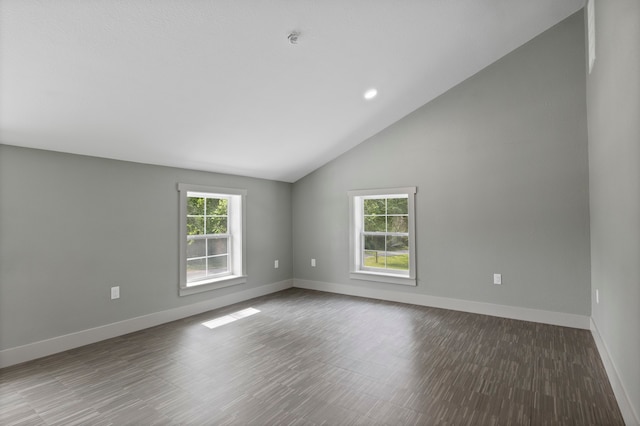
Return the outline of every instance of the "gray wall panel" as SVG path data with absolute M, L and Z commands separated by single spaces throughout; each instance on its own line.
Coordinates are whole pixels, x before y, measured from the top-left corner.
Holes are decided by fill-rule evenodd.
M 0 146 L 0 349 L 10 348 L 151 313 L 157 312 L 292 278 L 291 203 L 291 184 L 279 182 L 163 167 L 6 146 Z M 247 264 L 248 280 L 246 284 L 186 297 L 178 297 L 178 182 L 247 189 Z M 110 301 L 110 286 L 121 286 L 121 299 Z M 280 269 L 273 269 L 274 259 L 280 259 Z
M 636 0 L 597 0 L 595 4 L 596 44 L 596 59 L 592 72 L 587 79 L 587 96 L 589 142 L 592 275 L 592 316 L 635 412 L 636 422 L 640 421 L 640 3 Z M 596 303 L 595 290 L 599 290 L 600 304 Z
M 587 135 L 585 96 L 583 14 L 579 12 L 337 159 L 295 183 L 293 192 L 295 278 L 361 286 L 584 315 L 590 315 L 590 278 Z M 418 186 L 416 199 L 418 283 L 416 288 L 353 281 L 349 279 L 347 190 L 397 186 Z M 492 285 L 493 272 L 503 273 L 503 286 Z M 311 257 L 318 258 L 318 267 L 310 268 Z

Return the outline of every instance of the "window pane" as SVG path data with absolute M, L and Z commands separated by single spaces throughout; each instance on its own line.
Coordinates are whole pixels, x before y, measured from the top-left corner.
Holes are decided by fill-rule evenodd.
M 227 205 L 228 201 L 227 199 L 213 198 L 207 198 L 207 216 L 212 215 L 227 215 Z
M 387 201 L 387 214 L 408 214 L 408 198 L 388 198 Z
M 408 216 L 388 216 L 387 219 L 388 224 L 388 228 L 387 232 L 400 232 L 404 233 L 408 232 Z
M 385 223 L 385 216 L 365 216 L 364 221 L 365 232 L 386 232 Z
M 387 251 L 393 252 L 408 251 L 408 237 L 404 236 L 387 236 Z
M 380 250 L 385 251 L 385 236 L 375 236 L 367 235 L 365 238 L 364 250 Z
M 206 222 L 207 227 L 206 228 L 206 234 L 216 234 L 227 233 L 227 217 L 207 217 Z
M 228 253 L 228 242 L 227 238 L 211 238 L 207 240 L 208 244 L 207 245 L 207 256 L 219 255 Z
M 403 270 L 408 271 L 409 269 L 409 253 L 397 254 L 392 254 L 392 252 L 387 252 L 386 263 L 386 268 L 389 269 Z
M 227 264 L 228 262 L 228 256 L 224 256 L 214 257 L 208 258 L 208 266 L 209 264 L 208 275 L 217 274 L 227 272 L 228 268 Z
M 388 269 L 409 270 L 409 264 L 408 237 L 397 237 L 387 236 L 387 251 L 386 266 Z
M 187 197 L 187 215 L 204 215 L 204 198 L 194 197 Z
M 385 268 L 385 257 L 383 252 L 374 251 L 366 250 L 364 253 L 364 258 L 363 260 L 364 266 L 368 267 Z
M 199 235 L 204 234 L 204 218 L 200 217 L 187 217 L 187 235 Z
M 364 199 L 364 215 L 384 215 L 386 211 L 385 204 L 385 199 Z
M 199 239 L 201 240 L 189 240 L 187 243 L 187 258 L 204 257 L 205 255 L 205 240 Z
M 187 260 L 187 282 L 195 281 L 206 277 L 206 259 L 199 259 L 195 260 Z

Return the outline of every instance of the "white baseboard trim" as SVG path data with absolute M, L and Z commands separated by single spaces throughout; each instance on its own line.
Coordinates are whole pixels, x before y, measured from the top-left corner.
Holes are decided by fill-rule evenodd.
M 590 324 L 590 328 L 600 356 L 602 360 L 608 377 L 626 425 L 629 426 L 640 426 L 640 417 L 632 405 L 619 374 L 610 356 L 607 346 L 601 336 L 597 326 L 592 317 Z
M 141 316 L 109 324 L 16 347 L 0 351 L 0 368 L 6 367 L 50 355 L 93 343 L 155 326 L 251 299 L 291 288 L 294 281 L 290 279 L 245 290 L 189 305 L 170 309 Z
M 589 330 L 590 326 L 590 317 L 580 315 L 519 307 L 456 299 L 418 294 L 376 289 L 349 285 L 306 280 L 293 279 L 293 287 L 309 289 L 328 292 L 404 303 L 487 315 L 506 318 Z

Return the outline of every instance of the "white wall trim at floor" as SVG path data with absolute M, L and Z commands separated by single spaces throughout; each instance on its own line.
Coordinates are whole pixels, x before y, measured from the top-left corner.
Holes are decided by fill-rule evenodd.
M 604 365 L 608 377 L 626 425 L 629 426 L 640 426 L 640 416 L 635 411 L 631 403 L 625 388 L 616 368 L 610 356 L 607 346 L 601 336 L 597 326 L 592 317 L 590 323 L 590 328 L 600 356 Z
M 590 317 L 581 315 L 549 311 L 480 302 L 410 293 L 376 289 L 349 285 L 306 280 L 294 279 L 293 286 L 295 287 L 342 294 L 404 303 L 460 311 L 507 318 L 562 326 L 589 330 L 590 326 Z
M 247 300 L 284 290 L 292 287 L 294 281 L 290 279 L 245 290 L 219 297 L 185 306 L 170 309 L 133 318 L 36 342 L 21 346 L 7 349 L 0 351 L 0 368 L 6 367 L 50 355 L 111 338 L 159 325 Z

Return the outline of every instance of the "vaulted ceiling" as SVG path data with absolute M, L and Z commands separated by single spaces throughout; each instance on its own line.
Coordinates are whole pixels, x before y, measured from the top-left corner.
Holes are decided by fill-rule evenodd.
M 267 0 L 0 0 L 0 143 L 139 162 L 226 173 L 293 182 L 350 149 L 582 8 L 585 0 Z M 368 88 L 377 88 L 378 96 L 368 101 L 362 96 Z M 288 37 L 291 32 L 300 33 L 296 44 L 291 43 Z

